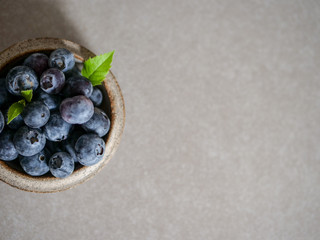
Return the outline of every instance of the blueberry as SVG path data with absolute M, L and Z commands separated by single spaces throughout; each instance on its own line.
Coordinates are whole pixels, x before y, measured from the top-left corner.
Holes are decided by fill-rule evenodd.
M 19 160 L 21 166 L 26 173 L 32 176 L 40 176 L 46 174 L 48 171 L 49 173 L 49 167 L 47 163 L 50 157 L 48 150 L 44 149 L 39 153 L 35 155 L 26 157 L 27 156 L 21 156 Z
M 43 72 L 47 69 L 48 69 L 48 61 L 49 59 L 47 55 L 40 53 L 36 53 L 32 54 L 24 60 L 23 65 L 27 66 L 33 69 L 37 75 L 39 78 Z
M 69 97 L 80 95 L 83 95 L 89 98 L 91 96 L 93 89 L 93 87 L 90 81 L 86 78 L 82 76 L 75 76 L 77 77 L 72 77 L 67 79 L 63 92 L 64 96 Z
M 40 81 L 40 85 L 41 89 L 47 93 L 52 94 L 57 94 L 61 91 L 65 84 L 65 77 L 63 73 L 63 72 L 58 69 L 54 68 L 51 68 L 47 70 L 41 75 Z
M 95 134 L 83 134 L 77 141 L 75 145 L 75 149 L 79 163 L 86 166 L 90 166 L 95 164 L 102 160 L 105 150 L 105 144 L 104 140 L 97 135 Z
M 22 116 L 26 125 L 32 128 L 39 128 L 43 126 L 48 122 L 50 115 L 50 111 L 48 107 L 42 102 L 38 101 L 35 101 L 30 103 L 23 109 Z
M 72 69 L 66 72 L 65 73 L 65 78 L 67 79 L 71 77 L 81 76 L 81 72 L 76 65 L 75 65 Z
M 4 108 L 5 107 L 10 103 L 14 101 L 15 101 L 14 96 L 9 93 L 6 87 L 6 80 L 5 78 L 1 78 L 0 81 L 0 108 Z
M 101 91 L 98 87 L 94 87 L 93 90 L 93 91 L 90 97 L 90 100 L 93 102 L 94 106 L 100 106 L 103 100 L 103 95 Z
M 0 133 L 1 133 L 5 125 L 5 122 L 4 117 L 1 111 L 0 112 Z
M 8 117 L 7 112 L 8 114 L 8 109 L 6 109 L 5 112 L 5 121 L 7 125 L 10 129 L 16 130 L 23 126 L 24 125 L 24 121 L 22 116 L 21 114 L 19 115 L 15 118 L 8 124 L 7 121 L 8 123 Z
M 74 55 L 68 50 L 66 49 L 61 48 L 54 51 L 50 54 L 49 61 L 49 67 L 52 68 L 57 68 L 63 72 L 66 72 L 74 67 L 75 63 Z
M 94 107 L 92 101 L 86 97 L 84 96 L 76 96 L 71 98 L 67 98 L 63 100 L 60 106 L 60 110 L 61 116 L 65 121 L 71 124 L 82 124 L 90 120 L 90 119 L 93 115 L 94 111 Z
M 43 133 L 36 129 L 32 129 L 26 126 L 22 126 L 24 127 L 19 128 L 15 134 L 13 140 L 14 145 L 18 153 L 23 156 L 32 156 L 40 152 L 44 148 L 46 143 L 46 139 Z
M 8 125 L 9 128 L 15 130 L 17 130 L 18 129 L 24 125 L 24 121 L 21 115 L 18 116 L 11 121 Z M 7 123 L 7 118 L 6 121 Z
M 92 133 L 95 133 L 101 137 L 105 136 L 108 132 L 110 128 L 110 121 L 108 117 L 105 112 L 98 108 L 94 108 L 94 113 L 91 119 L 87 122 L 81 125 L 85 131 Z
M 70 144 L 66 144 L 64 147 L 66 152 L 69 153 L 72 158 L 74 162 L 78 162 L 78 157 L 77 159 L 76 153 L 74 147 L 73 148 Z
M 50 158 L 49 163 L 50 173 L 51 171 L 52 175 L 58 178 L 64 178 L 70 175 L 74 170 L 74 162 L 72 158 L 68 153 L 64 152 L 57 152 Z
M 49 94 L 45 92 L 41 89 L 38 89 L 38 90 L 35 95 L 35 100 L 43 102 L 49 109 L 50 110 L 54 110 L 58 109 L 59 106 L 61 102 L 61 96 L 57 95 L 55 95 Z
M 6 161 L 11 161 L 17 158 L 18 157 L 18 153 L 13 143 L 13 139 L 14 133 L 12 130 L 8 129 L 5 129 L 0 135 L 0 159 Z
M 11 94 L 15 95 L 20 96 L 22 90 L 36 90 L 39 84 L 38 81 L 36 74 L 30 67 L 24 66 L 16 66 L 10 70 L 6 77 L 6 85 L 7 89 Z
M 76 142 L 79 138 L 81 136 L 84 134 L 85 134 L 83 130 L 76 130 L 72 132 L 67 140 L 63 141 L 61 145 L 62 145 L 64 150 L 70 154 L 74 161 L 74 162 L 78 162 L 78 159 L 76 155 L 75 148 L 75 144 Z
M 72 125 L 63 120 L 59 113 L 52 113 L 50 117 L 48 122 L 43 128 L 44 133 L 47 139 L 51 141 L 61 141 L 67 139 L 70 131 L 71 131 L 72 127 Z

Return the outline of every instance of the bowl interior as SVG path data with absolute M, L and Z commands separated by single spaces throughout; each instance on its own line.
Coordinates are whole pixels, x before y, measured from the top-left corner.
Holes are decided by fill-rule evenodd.
M 21 55 L 14 59 L 9 62 L 8 63 L 4 68 L 0 69 L 0 79 L 1 77 L 3 81 L 10 70 L 12 68 L 16 66 L 22 65 L 25 58 L 27 58 L 30 54 L 35 53 L 43 53 L 49 56 L 52 51 L 46 50 L 48 51 L 38 51 L 26 53 Z M 102 85 L 98 86 L 98 88 L 102 91 L 103 95 L 103 100 L 102 105 L 98 107 L 105 111 L 109 118 L 110 120 L 111 118 L 111 113 L 110 100 L 106 90 Z M 4 163 L 13 169 L 17 171 L 17 174 L 21 174 L 26 176 L 30 175 L 26 174 L 20 165 L 18 159 L 11 161 L 3 161 Z M 39 180 L 49 178 L 55 178 L 49 171 L 47 174 L 37 177 Z M 78 171 L 81 167 L 86 167 L 78 163 L 75 163 L 75 168 L 74 172 Z M 108 133 L 105 137 L 104 135 L 104 140 L 106 141 L 108 137 Z M 76 55 L 76 59 L 81 59 L 81 56 L 78 56 L 74 53 Z

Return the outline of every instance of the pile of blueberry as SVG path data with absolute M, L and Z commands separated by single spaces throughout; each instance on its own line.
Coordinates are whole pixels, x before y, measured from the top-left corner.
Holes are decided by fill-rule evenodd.
M 0 79 L 0 159 L 4 161 L 18 161 L 26 173 L 32 176 L 40 176 L 50 172 L 54 177 L 64 178 L 73 173 L 76 165 L 92 166 L 102 160 L 105 150 L 105 144 L 103 137 L 108 133 L 110 126 L 110 121 L 106 113 L 99 108 L 103 98 L 101 90 L 92 86 L 91 82 L 81 74 L 75 63 L 74 55 L 66 49 L 57 49 L 48 56 L 42 53 L 34 53 L 27 57 L 21 66 L 16 66 L 9 70 L 5 78 Z M 8 124 L 8 110 L 11 104 L 24 98 L 21 93 L 26 90 L 33 90 L 33 99 L 26 104 L 22 112 Z

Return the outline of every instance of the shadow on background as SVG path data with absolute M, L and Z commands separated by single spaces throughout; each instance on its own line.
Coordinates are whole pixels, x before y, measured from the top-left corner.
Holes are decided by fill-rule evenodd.
M 10 1 L 0 0 L 1 11 L 0 12 L 0 51 L 18 42 L 26 39 L 44 37 L 64 38 L 75 42 L 82 43 L 76 27 L 66 18 L 67 13 L 62 13 L 63 6 L 59 6 L 60 2 L 52 1 L 31 0 L 27 1 L 23 0 Z

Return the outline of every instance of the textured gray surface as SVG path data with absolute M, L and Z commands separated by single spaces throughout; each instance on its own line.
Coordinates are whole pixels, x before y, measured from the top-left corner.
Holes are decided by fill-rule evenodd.
M 90 181 L 74 189 L 55 194 L 35 194 L 23 192 L 0 183 L 0 239 L 192 239 L 320 239 L 320 191 L 318 186 L 320 179 L 320 78 L 320 3 L 315 1 L 177 1 L 0 1 L 0 50 L 24 38 L 48 36 L 65 38 L 80 43 L 98 54 L 116 49 L 113 70 L 123 91 L 127 112 L 127 121 L 122 143 L 115 156 L 102 172 Z

